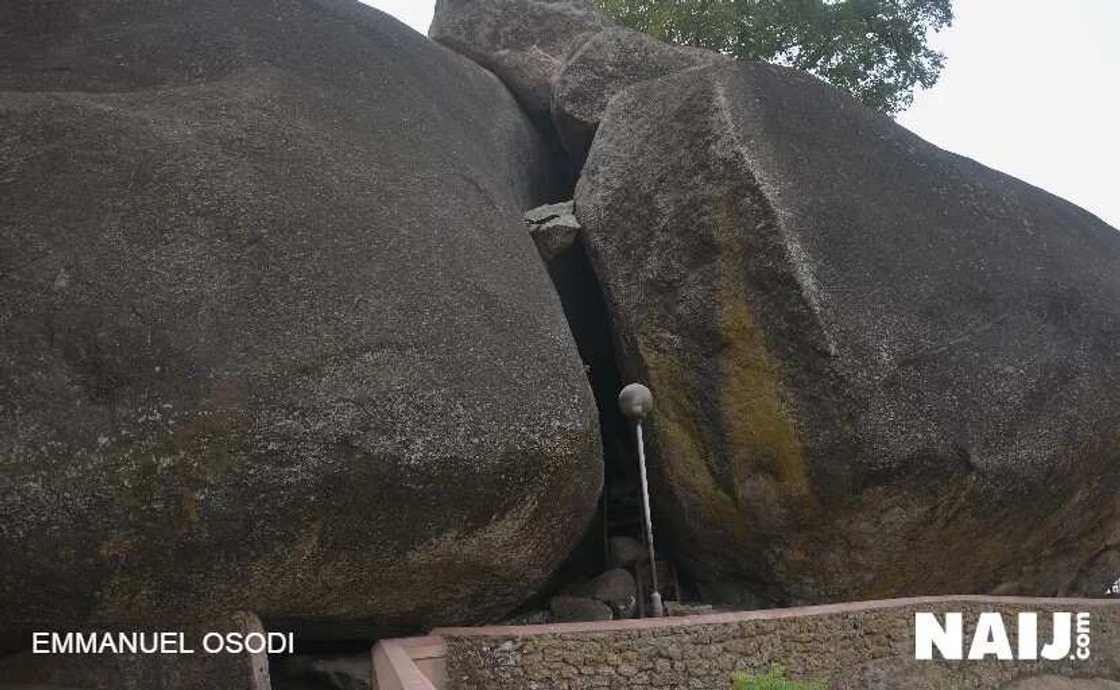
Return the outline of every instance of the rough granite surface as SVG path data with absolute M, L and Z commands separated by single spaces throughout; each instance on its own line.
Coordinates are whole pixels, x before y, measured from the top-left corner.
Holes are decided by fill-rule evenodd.
M 647 426 L 655 521 L 685 571 L 701 581 L 708 601 L 745 601 L 754 595 L 783 605 L 925 594 L 982 593 L 1099 596 L 1120 573 L 1120 232 L 1084 210 L 1033 186 L 936 147 L 806 73 L 758 63 L 694 69 L 630 87 L 610 100 L 577 188 L 574 208 L 617 335 L 622 379 L 644 381 L 651 387 L 657 404 Z
M 183 1 L 99 0 L 0 4 L 0 519 L 0 647 L 27 644 L 26 630 L 109 624 L 166 625 L 248 608 L 282 629 L 294 624 L 307 635 L 370 637 L 501 618 L 543 583 L 582 535 L 599 499 L 602 467 L 596 407 L 557 295 L 520 220 L 523 211 L 551 200 L 548 149 L 498 78 L 377 10 L 347 0 Z
M 563 63 L 565 55 L 587 34 L 596 32 L 614 24 L 597 9 L 594 0 L 437 0 L 429 33 L 431 38 L 468 57 L 495 73 L 507 85 L 530 116 L 537 118 L 549 116 L 552 100 L 552 84 Z

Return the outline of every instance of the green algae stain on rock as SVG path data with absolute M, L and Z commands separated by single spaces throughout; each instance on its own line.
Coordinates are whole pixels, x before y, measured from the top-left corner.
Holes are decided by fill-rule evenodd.
M 728 493 L 718 482 L 710 464 L 715 458 L 700 423 L 695 417 L 698 405 L 692 393 L 691 380 L 685 368 L 671 356 L 643 348 L 643 359 L 647 366 L 649 381 L 656 395 L 655 428 L 665 486 L 685 505 L 684 519 L 702 524 L 714 525 L 731 534 L 736 541 L 747 536 L 739 516 L 736 498 Z
M 754 226 L 742 217 L 733 194 L 725 193 L 711 200 L 705 240 L 716 252 L 703 271 L 697 271 L 688 279 L 703 281 L 710 305 L 698 321 L 679 329 L 662 329 L 652 320 L 642 324 L 637 347 L 657 399 L 653 428 L 666 487 L 685 508 L 682 519 L 722 533 L 721 543 L 746 545 L 788 523 L 790 516 L 812 509 L 815 503 L 810 485 L 803 444 L 782 383 L 781 363 L 768 351 L 765 332 L 750 307 L 744 256 L 744 226 Z M 680 341 L 692 341 L 692 347 L 679 348 Z
M 720 303 L 720 330 L 725 340 L 719 359 L 721 375 L 720 405 L 721 419 L 726 445 L 727 462 L 739 480 L 748 481 L 760 475 L 773 477 L 781 495 L 802 498 L 810 493 L 800 437 L 783 401 L 778 369 L 767 352 L 761 333 L 751 318 L 749 310 L 744 302 L 736 300 Z
M 747 493 L 746 500 L 763 500 L 774 505 L 758 506 L 770 512 L 785 512 L 791 499 L 802 505 L 811 494 L 801 439 L 789 412 L 782 386 L 780 365 L 769 353 L 764 332 L 751 310 L 746 279 L 744 232 L 773 232 L 772 220 L 754 227 L 749 218 L 764 209 L 752 209 L 746 215 L 739 210 L 737 194 L 725 193 L 716 200 L 713 233 L 717 251 L 715 262 L 717 273 L 715 306 L 719 344 L 718 355 L 720 419 L 727 463 L 738 491 Z

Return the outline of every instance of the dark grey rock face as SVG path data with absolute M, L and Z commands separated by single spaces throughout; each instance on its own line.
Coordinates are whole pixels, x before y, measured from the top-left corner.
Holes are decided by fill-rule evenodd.
M 343 1 L 136 2 L 8 3 L 0 11 L 0 198 L 0 554 L 0 634 L 24 643 L 23 631 L 179 619 L 252 608 L 266 619 L 324 623 L 337 634 L 381 634 L 497 619 L 534 591 L 578 540 L 595 509 L 602 472 L 595 406 L 558 299 L 519 218 L 526 209 L 549 200 L 546 146 L 495 77 L 371 8 Z
M 641 33 L 621 27 L 612 27 L 596 33 L 581 43 L 569 55 L 553 83 L 552 117 L 555 127 L 565 148 L 577 163 L 582 162 L 586 156 L 601 118 L 611 98 L 624 89 L 638 83 L 695 67 L 730 61 L 727 57 L 707 50 L 673 46 Z
M 552 598 L 550 602 L 551 623 L 612 620 L 613 616 L 612 610 L 607 604 L 590 598 L 560 595 Z
M 616 536 L 609 539 L 610 567 L 615 568 L 623 568 L 630 567 L 642 560 L 648 558 L 648 552 L 645 546 L 635 539 L 625 536 Z
M 551 110 L 553 80 L 561 67 L 565 56 L 581 35 L 607 27 L 611 24 L 595 7 L 593 0 L 437 0 L 433 22 L 429 32 L 431 38 L 472 59 L 498 75 L 532 116 L 547 116 Z
M 1079 679 L 1054 676 L 1039 676 L 1034 678 L 1021 681 L 1005 686 L 1005 690 L 1120 690 L 1120 682 L 1104 679 Z
M 618 568 L 606 571 L 594 579 L 589 585 L 589 596 L 610 606 L 616 618 L 632 618 L 637 610 L 637 586 L 634 578 L 628 570 Z
M 1111 581 L 1098 556 L 1120 541 L 1120 349 L 1120 234 L 1090 214 L 1038 189 L 933 146 L 809 76 L 773 66 L 744 65 L 696 70 L 632 87 L 614 98 L 606 111 L 576 194 L 576 211 L 618 332 L 624 380 L 647 380 L 658 402 L 648 428 L 657 524 L 694 574 L 713 589 L 756 592 L 778 602 L 822 601 L 923 593 L 1003 591 L 1026 594 L 1101 594 Z

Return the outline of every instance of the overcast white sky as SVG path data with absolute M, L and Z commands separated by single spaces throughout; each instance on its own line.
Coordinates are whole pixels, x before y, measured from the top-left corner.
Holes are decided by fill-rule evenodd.
M 955 0 L 955 26 L 934 37 L 934 44 L 948 56 L 948 63 L 937 86 L 917 95 L 913 107 L 898 118 L 900 123 L 935 144 L 1025 180 L 1080 205 L 1120 229 L 1120 0 Z M 435 0 L 364 0 L 403 21 L 426 34 Z

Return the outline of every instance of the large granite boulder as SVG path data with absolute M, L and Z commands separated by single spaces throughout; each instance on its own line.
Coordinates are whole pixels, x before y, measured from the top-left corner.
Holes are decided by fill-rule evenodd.
M 730 61 L 729 57 L 703 49 L 673 46 L 642 33 L 621 27 L 612 27 L 594 34 L 577 45 L 567 57 L 553 83 L 552 119 L 555 127 L 566 150 L 577 163 L 582 163 L 586 156 L 601 118 L 611 98 L 624 89 L 638 83 L 695 67 Z
M 516 96 L 528 114 L 550 134 L 554 130 L 575 171 L 582 165 L 606 105 L 615 94 L 634 84 L 691 68 L 731 61 L 727 56 L 703 49 L 668 45 L 647 35 L 616 25 L 597 9 L 593 0 L 437 0 L 429 35 L 433 39 L 466 56 L 497 74 Z
M 429 31 L 431 38 L 474 60 L 499 76 L 534 118 L 547 117 L 551 111 L 553 81 L 562 66 L 566 55 L 586 34 L 596 32 L 613 24 L 595 8 L 594 0 L 437 0 L 432 24 Z
M 160 623 L 250 608 L 269 621 L 326 622 L 337 635 L 375 635 L 497 618 L 535 590 L 576 543 L 597 506 L 602 471 L 595 405 L 560 305 L 519 215 L 550 198 L 546 147 L 514 100 L 494 76 L 373 9 L 343 0 L 277 0 L 268 2 L 99 0 L 92 2 L 6 3 L 0 11 L 0 471 L 0 638 L 26 644 L 26 630 L 70 630 L 110 623 Z
M 959 592 L 1101 595 L 1113 580 L 1120 521 L 1120 234 L 1090 214 L 1050 194 L 930 144 L 806 74 L 756 63 L 694 70 L 632 87 L 613 98 L 602 121 L 576 194 L 576 212 L 614 320 L 624 379 L 648 381 L 657 399 L 649 430 L 657 529 L 709 592 L 726 598 L 752 592 L 778 603 Z

